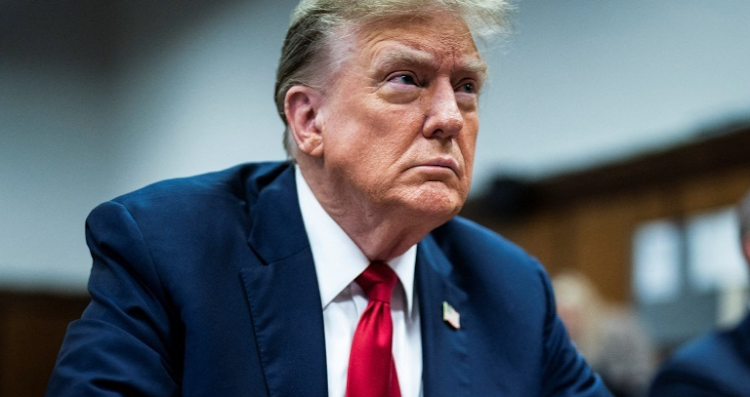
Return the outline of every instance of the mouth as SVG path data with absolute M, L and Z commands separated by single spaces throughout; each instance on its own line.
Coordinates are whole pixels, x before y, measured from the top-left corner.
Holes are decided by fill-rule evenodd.
M 446 157 L 444 158 L 435 158 L 417 165 L 416 167 L 421 168 L 433 169 L 438 171 L 443 170 L 449 170 L 459 176 L 459 167 L 457 162 L 454 158 Z

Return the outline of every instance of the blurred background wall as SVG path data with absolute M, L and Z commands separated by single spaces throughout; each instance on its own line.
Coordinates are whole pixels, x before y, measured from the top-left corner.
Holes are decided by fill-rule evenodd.
M 689 252 L 701 252 L 701 224 L 713 225 L 730 239 L 732 224 L 728 209 L 750 185 L 744 155 L 730 152 L 746 142 L 745 120 L 750 119 L 750 53 L 744 39 L 750 36 L 750 3 L 742 0 L 659 2 L 640 0 L 616 2 L 589 0 L 550 1 L 526 0 L 517 2 L 513 36 L 487 53 L 492 73 L 481 103 L 481 128 L 472 195 L 465 214 L 500 231 L 543 260 L 552 273 L 573 267 L 590 278 L 607 301 L 635 307 L 658 346 L 666 349 L 738 312 L 716 302 L 742 302 L 746 282 L 724 288 L 721 280 L 689 289 L 694 272 L 699 280 L 716 279 L 693 263 Z M 87 213 L 100 202 L 158 180 L 224 168 L 239 162 L 282 159 L 281 126 L 272 101 L 275 67 L 294 1 L 235 1 L 28 1 L 0 0 L 0 396 L 40 395 L 66 325 L 85 305 L 85 285 L 90 263 L 82 228 Z M 704 315 L 664 327 L 647 322 L 660 310 L 677 314 L 677 306 L 703 294 Z M 735 254 L 728 254 L 728 271 L 738 274 Z M 496 203 L 510 196 L 504 208 Z

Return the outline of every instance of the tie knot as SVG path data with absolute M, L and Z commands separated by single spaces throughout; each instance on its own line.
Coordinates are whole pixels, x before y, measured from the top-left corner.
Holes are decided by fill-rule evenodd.
M 369 300 L 378 300 L 386 303 L 390 303 L 393 289 L 398 279 L 396 274 L 385 262 L 372 262 L 364 272 L 357 277 L 356 281 L 367 295 Z

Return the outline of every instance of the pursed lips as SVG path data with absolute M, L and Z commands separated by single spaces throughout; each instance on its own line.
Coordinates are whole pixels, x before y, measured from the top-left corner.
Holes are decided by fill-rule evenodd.
M 458 164 L 456 160 L 452 158 L 438 158 L 432 159 L 424 162 L 415 166 L 415 168 L 422 167 L 431 167 L 446 168 L 451 170 L 457 175 L 459 175 L 459 168 Z

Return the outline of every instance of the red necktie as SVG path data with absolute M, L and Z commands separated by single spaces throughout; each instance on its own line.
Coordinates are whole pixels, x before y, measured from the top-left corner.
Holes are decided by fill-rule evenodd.
M 360 319 L 353 339 L 348 370 L 346 397 L 401 397 L 394 360 L 392 354 L 392 337 L 393 329 L 391 315 L 390 302 L 393 289 L 398 279 L 397 276 L 387 264 L 380 262 L 374 262 L 355 280 L 368 296 L 369 302 Z

